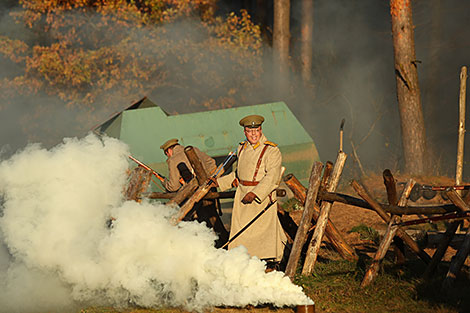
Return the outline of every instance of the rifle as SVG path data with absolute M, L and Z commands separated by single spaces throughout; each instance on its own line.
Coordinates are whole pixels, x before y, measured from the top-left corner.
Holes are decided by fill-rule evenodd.
M 276 200 L 275 200 L 271 202 L 262 210 L 250 221 L 242 228 L 231 238 L 221 247 L 221 249 L 225 248 L 228 245 L 240 235 L 249 227 L 275 203 L 278 201 Z
M 189 212 L 193 208 L 194 204 L 200 201 L 210 190 L 214 183 L 214 180 L 221 176 L 225 170 L 225 168 L 229 167 L 236 159 L 236 155 L 234 151 L 231 151 L 226 158 L 223 163 L 219 165 L 213 174 L 202 184 L 198 188 L 190 198 L 186 202 L 180 209 L 180 211 L 173 218 L 173 223 L 176 224 L 182 220 Z
M 128 157 L 136 163 L 141 167 L 149 171 L 157 178 L 163 183 L 165 179 L 165 177 L 161 175 L 157 172 L 148 166 L 146 165 L 142 162 L 138 160 L 134 157 L 130 155 Z
M 452 188 L 456 190 L 462 190 L 470 188 L 470 184 L 466 184 L 464 185 L 459 185 L 441 186 L 422 185 L 421 184 L 421 188 L 424 190 L 440 191 L 444 191 L 448 189 L 448 188 Z

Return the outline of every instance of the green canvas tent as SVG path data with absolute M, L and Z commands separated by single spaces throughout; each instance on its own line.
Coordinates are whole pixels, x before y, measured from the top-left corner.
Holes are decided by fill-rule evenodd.
M 284 102 L 270 103 L 194 113 L 175 115 L 170 115 L 161 108 L 147 98 L 143 98 L 126 109 L 116 114 L 108 120 L 95 128 L 95 132 L 117 138 L 128 144 L 132 155 L 158 172 L 167 175 L 166 158 L 159 146 L 167 140 L 173 138 L 178 138 L 180 143 L 186 146 L 191 145 L 197 147 L 220 162 L 229 152 L 234 150 L 244 138 L 242 129 L 238 123 L 241 118 L 247 115 L 254 114 L 262 115 L 265 119 L 263 130 L 269 140 L 278 144 L 283 156 L 283 164 L 286 168 L 286 173 L 292 173 L 303 183 L 307 183 L 313 162 L 319 160 L 319 156 L 313 140 L 305 130 Z

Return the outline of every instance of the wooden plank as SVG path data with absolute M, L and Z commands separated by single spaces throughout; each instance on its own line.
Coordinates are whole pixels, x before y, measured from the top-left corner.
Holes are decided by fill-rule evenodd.
M 286 268 L 285 273 L 292 281 L 296 272 L 296 271 L 302 248 L 305 242 L 309 228 L 310 228 L 313 216 L 315 203 L 317 198 L 318 191 L 321 183 L 321 177 L 323 166 L 322 162 L 315 162 L 312 169 L 309 181 L 309 185 L 302 217 L 297 230 Z
M 302 275 L 307 275 L 312 272 L 315 264 L 326 227 L 328 222 L 330 209 L 331 209 L 332 203 L 326 202 L 321 205 L 319 218 L 318 218 L 312 239 L 311 240 L 308 248 L 306 257 L 302 271 Z M 337 157 L 331 176 L 328 183 L 327 190 L 329 192 L 334 192 L 338 185 L 347 156 L 343 151 L 339 151 Z

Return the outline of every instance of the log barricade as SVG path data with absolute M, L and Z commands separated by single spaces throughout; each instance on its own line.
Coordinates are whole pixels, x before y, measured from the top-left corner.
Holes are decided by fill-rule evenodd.
M 353 248 L 351 248 L 347 242 L 343 239 L 340 233 L 332 221 L 329 219 L 327 224 L 325 233 L 328 239 L 337 252 L 345 259 L 351 261 L 357 260 L 357 256 Z M 297 179 L 293 174 L 288 174 L 284 179 L 284 181 L 289 188 L 293 191 L 295 197 L 303 204 L 305 204 L 306 198 L 307 190 Z M 313 220 L 317 221 L 320 214 L 320 208 L 315 204 L 313 214 Z M 328 171 L 328 162 L 325 167 L 323 177 L 325 177 L 325 175 L 329 176 Z M 322 185 L 324 180 L 322 177 Z
M 356 181 L 353 180 L 351 183 L 352 186 L 361 197 L 371 205 L 377 213 L 387 224 L 390 222 L 391 218 L 383 209 L 377 201 L 371 197 L 368 191 L 360 184 Z M 429 255 L 425 251 L 421 249 L 415 241 L 402 229 L 398 227 L 397 234 L 414 253 L 416 253 L 427 265 L 431 259 Z
M 320 214 L 318 218 L 314 232 L 308 248 L 302 271 L 302 274 L 305 275 L 312 273 L 318 254 L 323 237 L 327 224 L 332 203 L 326 202 L 322 202 L 320 210 Z M 347 156 L 344 152 L 340 151 L 339 150 L 337 158 L 330 177 L 328 181 L 328 185 L 325 191 L 331 192 L 335 191 L 339 182 L 344 166 Z
M 398 196 L 396 186 L 396 182 L 393 175 L 389 169 L 384 169 L 383 174 L 384 184 L 386 189 L 388 202 L 391 205 L 398 205 Z M 402 264 L 405 262 L 404 247 L 404 243 L 398 236 L 393 237 L 395 254 L 396 256 L 396 260 L 397 264 Z M 398 214 L 395 219 L 395 215 L 392 214 L 392 219 L 397 223 L 400 219 Z M 411 189 L 415 184 L 413 182 Z M 407 198 L 410 196 L 408 194 Z M 388 246 L 385 248 L 388 249 Z M 406 186 L 404 190 L 406 190 Z M 402 192 L 402 196 L 404 195 Z
M 124 194 L 125 198 L 128 200 L 140 201 L 141 195 L 147 188 L 150 182 L 152 173 L 141 167 L 136 167 L 131 171 L 129 175 L 129 179 L 126 190 Z
M 387 229 L 376 253 L 373 258 L 373 260 L 366 273 L 361 283 L 361 287 L 364 287 L 370 284 L 375 278 L 378 274 L 380 263 L 385 256 L 388 250 L 393 239 L 399 228 L 397 224 L 400 220 L 400 216 L 396 215 L 392 215 L 388 224 Z M 415 183 L 411 178 L 406 185 L 402 193 L 399 202 L 395 196 L 391 201 L 397 200 L 400 207 L 405 205 L 413 187 Z M 385 184 L 391 184 L 393 177 L 390 172 L 384 173 L 384 179 L 387 175 L 386 181 L 387 179 L 389 181 Z M 388 191 L 393 189 L 389 188 Z
M 470 227 L 466 233 L 465 238 L 463 242 L 457 252 L 455 256 L 452 260 L 448 271 L 446 276 L 443 282 L 442 287 L 443 291 L 446 292 L 451 288 L 456 278 L 470 251 Z M 463 211 L 470 211 L 470 207 L 464 202 L 460 196 L 457 191 L 452 189 L 447 192 L 447 194 L 450 200 Z
M 455 221 L 450 223 L 447 227 L 446 231 L 441 241 L 439 242 L 430 262 L 427 267 L 424 273 L 424 278 L 429 279 L 432 275 L 434 271 L 444 255 L 454 236 L 459 226 L 460 221 Z M 466 206 L 466 202 L 460 198 L 456 190 L 450 188 L 445 191 L 446 195 L 458 208 L 460 212 L 464 211 Z
M 314 212 L 314 208 L 321 182 L 321 176 L 323 165 L 321 162 L 315 162 L 312 169 L 309 182 L 309 186 L 305 202 L 305 206 L 302 217 L 297 230 L 286 268 L 285 273 L 292 281 L 296 272 L 298 262 L 300 257 L 301 251 L 306 239 L 308 230 L 309 230 Z

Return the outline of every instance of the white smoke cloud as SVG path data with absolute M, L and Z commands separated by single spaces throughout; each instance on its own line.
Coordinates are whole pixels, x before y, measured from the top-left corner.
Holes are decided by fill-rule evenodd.
M 278 307 L 313 303 L 308 297 L 281 272 L 264 273 L 264 262 L 249 256 L 243 247 L 229 251 L 213 248 L 215 234 L 203 224 L 195 222 L 183 222 L 174 227 L 169 221 L 175 210 L 158 203 L 125 201 L 122 196 L 126 178 L 128 147 L 120 141 L 107 137 L 100 139 L 91 134 L 82 139 L 68 139 L 49 151 L 34 144 L 0 164 L 0 197 L 4 197 L 0 217 L 0 266 L 0 312 L 35 312 L 68 309 L 85 305 L 109 305 L 124 307 L 133 304 L 146 307 L 181 307 L 191 310 L 200 310 L 214 305 L 240 306 L 271 303 Z M 116 218 L 111 229 L 105 226 L 110 217 Z

